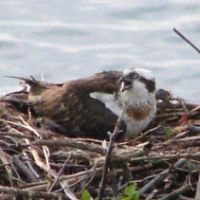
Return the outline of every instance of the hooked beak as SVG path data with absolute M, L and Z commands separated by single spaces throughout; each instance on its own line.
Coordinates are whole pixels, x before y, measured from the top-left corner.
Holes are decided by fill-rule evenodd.
M 120 85 L 121 83 L 120 90 L 122 92 L 123 92 L 131 88 L 132 86 L 132 79 L 130 77 L 126 76 L 122 76 L 120 80 Z

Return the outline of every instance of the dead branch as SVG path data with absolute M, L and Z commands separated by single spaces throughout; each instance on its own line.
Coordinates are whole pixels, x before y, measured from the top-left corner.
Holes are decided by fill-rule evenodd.
M 106 154 L 104 166 L 102 176 L 100 183 L 98 197 L 99 200 L 102 200 L 103 198 L 106 182 L 108 171 L 109 166 L 111 158 L 112 151 L 113 147 L 113 145 L 117 137 L 120 132 L 119 129 L 121 124 L 121 120 L 123 120 L 120 118 L 122 117 L 123 113 L 122 113 L 121 117 L 120 117 L 119 117 L 114 130 L 110 138 L 110 140 Z
M 187 38 L 185 37 L 187 36 L 185 36 L 175 28 L 173 28 L 173 31 L 179 36 L 187 43 L 194 49 L 199 53 L 200 53 L 200 49 L 193 43 Z
M 13 155 L 13 160 L 12 160 L 14 165 L 18 168 L 21 173 L 25 176 L 28 182 L 35 182 L 39 181 L 39 180 L 26 165 L 18 158 L 19 157 L 15 155 L 14 157 Z
M 196 189 L 195 200 L 199 200 L 200 198 L 200 174 L 198 180 L 198 181 Z
M 42 140 L 36 140 L 30 144 L 33 145 L 41 145 L 57 147 L 65 147 L 65 146 L 73 148 L 85 150 L 98 153 L 103 154 L 106 152 L 105 149 L 98 145 L 81 142 L 78 141 L 74 139 L 69 139 L 55 140 L 57 141 L 51 140 L 46 140 L 40 139 Z
M 160 173 L 153 179 L 147 184 L 139 190 L 139 193 L 142 195 L 147 192 L 151 190 L 162 181 L 167 177 L 170 172 L 171 169 L 169 169 L 171 168 L 167 169 Z M 181 159 L 179 160 L 174 164 L 174 168 L 175 168 L 179 167 L 186 163 L 186 160 L 185 159 Z
M 162 200 L 169 200 L 177 198 L 180 194 L 184 193 L 191 190 L 191 188 L 189 184 L 185 184 L 187 185 L 184 185 L 170 193 L 166 195 L 159 199 Z
M 18 196 L 18 195 L 22 196 L 26 198 L 36 198 L 53 199 L 64 199 L 62 200 L 66 199 L 67 200 L 67 197 L 66 197 L 62 194 L 55 193 L 51 192 L 52 193 L 43 192 L 28 190 L 29 191 L 20 189 L 13 188 L 2 186 L 0 186 L 0 192 L 11 194 L 15 195 L 13 196 Z

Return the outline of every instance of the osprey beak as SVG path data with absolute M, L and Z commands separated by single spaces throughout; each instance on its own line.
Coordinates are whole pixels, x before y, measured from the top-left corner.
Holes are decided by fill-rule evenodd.
M 120 87 L 120 91 L 123 92 L 131 88 L 132 86 L 132 79 L 130 77 L 126 76 L 122 76 L 120 79 L 121 86 Z

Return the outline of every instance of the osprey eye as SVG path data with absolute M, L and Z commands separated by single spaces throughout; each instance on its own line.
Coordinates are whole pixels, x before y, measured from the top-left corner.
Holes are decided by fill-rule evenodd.
M 136 79 L 140 76 L 136 73 L 132 73 L 131 76 L 133 79 Z

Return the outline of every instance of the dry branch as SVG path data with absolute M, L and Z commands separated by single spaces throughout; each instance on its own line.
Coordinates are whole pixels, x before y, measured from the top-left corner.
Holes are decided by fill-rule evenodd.
M 185 36 L 179 31 L 175 28 L 173 28 L 174 32 L 178 35 L 192 47 L 199 53 L 200 53 L 200 49 L 187 38 L 185 37 L 187 36 Z
M 167 169 L 160 173 L 153 179 L 147 184 L 139 190 L 140 194 L 142 195 L 147 192 L 151 190 L 168 176 L 170 172 L 171 168 L 170 168 L 168 169 Z M 185 165 L 186 160 L 184 159 L 180 159 L 182 160 L 178 160 L 174 165 L 174 169 L 175 168 L 182 166 L 184 163 Z
M 195 200 L 200 200 L 200 174 L 198 180 L 198 181 L 196 189 Z
M 112 158 L 111 156 L 113 148 L 114 143 L 117 137 L 120 132 L 120 130 L 119 129 L 122 121 L 121 117 L 122 119 L 123 112 L 120 117 L 118 119 L 114 130 L 110 137 L 110 140 L 106 154 L 104 166 L 102 176 L 99 187 L 99 191 L 98 198 L 100 200 L 104 199 L 103 198 L 105 188 L 106 180 L 108 175 L 108 171 L 110 164 L 111 158 Z
M 19 196 L 19 195 L 26 198 L 37 198 L 52 199 L 56 199 L 60 200 L 61 199 L 65 200 L 65 199 L 67 200 L 67 196 L 66 198 L 63 194 L 53 193 L 41 192 L 37 191 L 37 192 L 30 190 L 25 190 L 13 188 L 2 186 L 0 186 L 0 192 L 1 192 L 9 194 L 13 194 L 15 196 Z
M 105 149 L 98 145 L 81 142 L 78 141 L 74 139 L 65 139 L 53 141 L 54 140 L 44 140 L 40 139 L 42 140 L 36 140 L 30 145 L 38 145 L 53 146 L 54 148 L 59 147 L 69 147 L 79 149 L 85 150 L 98 153 L 103 154 L 106 152 Z
M 187 185 L 184 185 L 170 193 L 166 195 L 159 199 L 162 200 L 169 200 L 177 198 L 179 195 L 183 193 L 191 190 L 191 188 L 189 184 L 185 184 Z

